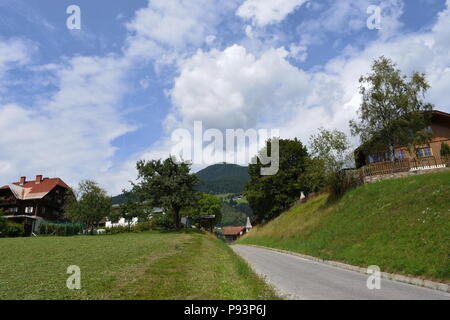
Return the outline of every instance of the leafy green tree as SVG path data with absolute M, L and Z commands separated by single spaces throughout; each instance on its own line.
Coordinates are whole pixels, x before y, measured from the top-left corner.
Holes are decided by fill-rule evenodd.
M 109 214 L 108 219 L 112 224 L 118 223 L 121 218 L 122 218 L 120 209 L 120 205 L 119 208 L 112 208 Z
M 152 208 L 151 204 L 147 201 L 140 201 L 140 200 L 135 193 L 124 190 L 123 189 L 123 193 L 125 200 L 119 207 L 117 211 L 119 218 L 124 218 L 127 223 L 129 228 L 131 228 L 131 224 L 136 217 L 140 222 L 147 221 L 151 212 Z
M 286 139 L 279 139 L 279 158 L 278 162 L 279 168 L 277 174 L 266 176 L 261 174 L 262 163 L 257 159 L 256 163 L 249 166 L 250 181 L 246 185 L 245 195 L 256 217 L 258 222 L 263 222 L 274 218 L 287 209 L 292 203 L 298 199 L 304 186 L 300 184 L 298 180 L 299 176 L 305 173 L 307 164 L 308 154 L 306 147 L 302 145 L 300 141 L 295 138 L 294 140 Z M 259 155 L 271 155 L 271 150 L 272 140 L 268 140 L 265 147 L 259 151 Z
M 222 218 L 221 209 L 221 203 L 219 199 L 213 195 L 202 193 L 197 205 L 199 215 L 215 215 L 215 219 L 213 223 L 213 226 L 217 225 L 221 222 Z
M 65 209 L 65 217 L 71 221 L 83 223 L 93 233 L 94 229 L 102 219 L 110 216 L 111 208 L 111 197 L 108 196 L 105 190 L 98 186 L 97 182 L 90 180 L 86 180 L 79 183 L 78 189 L 73 192 L 69 191 L 66 198 L 67 202 Z
M 444 157 L 446 156 L 450 156 L 450 145 L 446 144 L 447 143 L 442 142 L 441 146 L 440 155 Z
M 345 167 L 349 167 L 353 165 L 353 156 L 350 143 L 346 135 L 342 132 L 335 129 L 333 130 L 328 130 L 323 128 L 319 128 L 318 133 L 310 136 L 309 144 L 310 146 L 309 150 L 312 157 L 323 161 L 322 162 L 327 172 L 336 172 Z
M 132 192 L 139 198 L 140 202 L 148 201 L 154 205 L 164 208 L 166 214 L 172 215 L 175 228 L 180 228 L 180 213 L 182 209 L 188 208 L 196 203 L 198 196 L 195 190 L 198 180 L 195 174 L 190 174 L 190 164 L 183 162 L 177 162 L 175 158 L 169 157 L 163 161 L 161 160 L 151 160 L 149 161 L 141 160 L 137 162 L 138 178 L 138 183 L 133 183 L 133 187 Z
M 327 175 L 327 171 L 323 160 L 315 158 L 313 159 L 306 159 L 305 172 L 298 177 L 297 183 L 304 193 L 307 195 L 314 192 L 318 192 L 322 190 L 329 182 L 329 175 Z
M 409 79 L 399 71 L 393 61 L 383 56 L 373 62 L 371 73 L 360 78 L 360 92 L 362 96 L 362 103 L 359 110 L 359 121 L 350 121 L 351 130 L 353 135 L 359 135 L 364 148 L 368 151 L 380 151 L 389 150 L 390 161 L 395 161 L 395 146 L 407 146 L 412 150 L 415 145 L 428 144 L 433 136 L 427 129 L 431 118 L 432 105 L 423 101 L 424 96 L 429 87 L 424 74 L 413 72 Z

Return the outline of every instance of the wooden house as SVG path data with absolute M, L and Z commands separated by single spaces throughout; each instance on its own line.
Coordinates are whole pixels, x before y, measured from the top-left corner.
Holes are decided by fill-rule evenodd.
M 27 181 L 25 177 L 21 177 L 19 181 L 0 187 L 0 207 L 3 211 L 3 215 L 8 219 L 14 222 L 23 224 L 24 226 L 26 235 L 30 235 L 37 232 L 41 221 L 52 221 L 57 222 L 63 220 L 63 211 L 66 193 L 71 188 L 59 178 L 45 178 L 41 175 L 37 175 L 35 180 Z

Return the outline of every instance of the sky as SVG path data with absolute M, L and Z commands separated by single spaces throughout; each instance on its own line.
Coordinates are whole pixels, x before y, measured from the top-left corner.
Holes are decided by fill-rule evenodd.
M 424 72 L 431 87 L 425 98 L 438 109 L 450 113 L 450 0 L 217 0 L 131 0 L 127 1 L 87 0 L 0 0 L 0 185 L 16 181 L 21 176 L 32 178 L 39 173 L 47 177 L 59 177 L 74 187 L 83 179 L 94 179 L 112 195 L 118 194 L 136 178 L 135 161 L 164 158 L 174 153 L 173 133 L 180 129 L 193 133 L 194 123 L 200 120 L 204 129 L 278 130 L 281 138 L 297 138 L 306 144 L 319 127 L 337 129 L 349 134 L 348 121 L 356 117 L 361 99 L 358 90 L 360 76 L 368 73 L 373 60 L 383 55 L 393 60 L 404 73 Z M 193 164 L 194 171 L 206 166 L 206 162 Z M 79 8 L 80 16 L 67 8 L 73 5 Z M 357 146 L 357 137 L 352 137 L 352 143 Z

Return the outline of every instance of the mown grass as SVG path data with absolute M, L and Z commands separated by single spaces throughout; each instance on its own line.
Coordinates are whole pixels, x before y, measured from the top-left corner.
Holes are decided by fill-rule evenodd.
M 327 195 L 323 194 L 307 203 L 296 206 L 264 226 L 255 228 L 237 242 L 243 244 L 253 244 L 283 249 L 366 267 L 370 265 L 378 265 L 382 271 L 406 274 L 446 282 L 450 281 L 450 171 L 420 175 L 396 180 L 388 180 L 362 186 L 349 192 L 339 201 L 333 204 L 327 204 Z
M 147 232 L 101 236 L 54 237 L 30 238 L 0 239 L 0 299 L 270 299 L 277 298 L 271 287 L 251 271 L 247 264 L 222 242 L 207 235 L 193 232 Z M 66 272 L 69 265 L 78 265 L 81 270 L 81 290 L 68 290 L 65 282 L 69 276 Z

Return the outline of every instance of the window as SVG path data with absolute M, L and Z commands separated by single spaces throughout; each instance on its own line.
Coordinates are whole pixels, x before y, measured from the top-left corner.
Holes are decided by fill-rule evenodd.
M 385 152 L 383 153 L 378 153 L 370 154 L 368 157 L 369 163 L 375 163 L 380 162 L 389 161 L 389 152 Z
M 403 150 L 395 150 L 395 159 L 398 160 L 404 160 L 405 158 L 405 151 Z
M 7 211 L 11 213 L 17 213 L 18 212 L 18 208 L 16 207 L 11 207 L 10 209 L 9 207 Z
M 33 211 L 33 207 L 26 207 L 25 209 L 25 213 L 32 213 Z
M 428 157 L 433 155 L 430 147 L 425 147 L 427 148 L 420 148 L 416 149 L 416 153 L 417 157 Z

